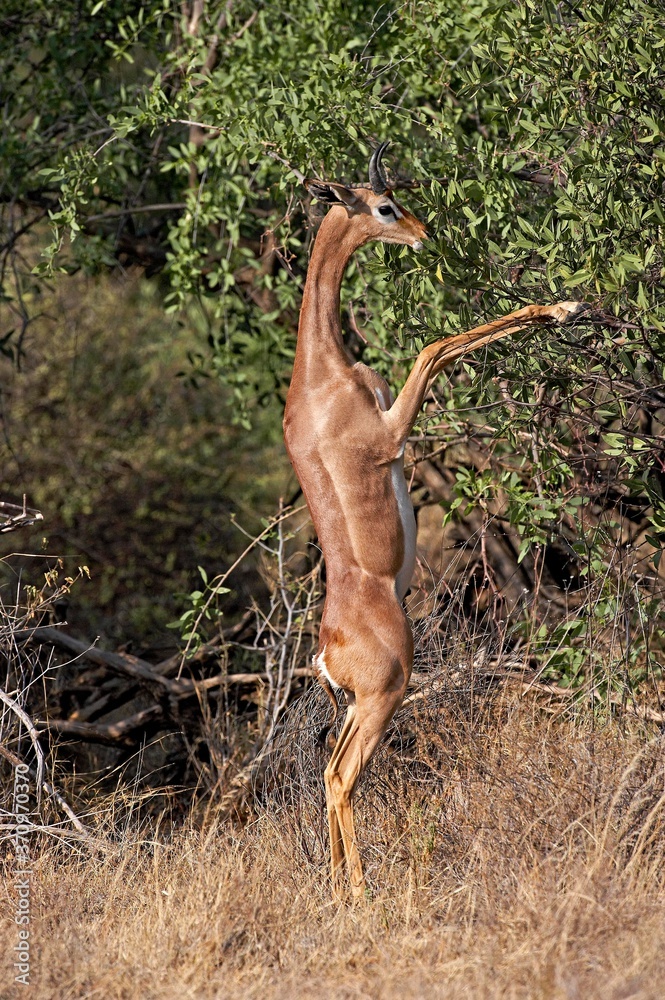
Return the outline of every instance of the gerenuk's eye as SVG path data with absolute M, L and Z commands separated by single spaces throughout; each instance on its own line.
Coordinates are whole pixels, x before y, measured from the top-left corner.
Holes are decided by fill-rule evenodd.
M 394 215 L 393 209 L 387 205 L 382 205 L 377 209 L 381 215 L 385 217 L 389 216 Z

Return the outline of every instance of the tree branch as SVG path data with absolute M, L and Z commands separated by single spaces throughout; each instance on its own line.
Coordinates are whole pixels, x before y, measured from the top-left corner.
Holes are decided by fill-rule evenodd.
M 157 212 L 179 211 L 184 210 L 187 206 L 187 202 L 175 202 L 173 203 L 166 203 L 124 208 L 104 213 L 87 216 L 84 221 L 87 223 L 95 221 L 100 221 L 119 218 L 135 214 L 143 214 Z
M 93 724 L 68 720 L 53 719 L 37 721 L 36 725 L 40 728 L 40 735 L 46 731 L 67 735 L 83 741 L 115 746 L 119 745 L 129 747 L 135 745 L 146 725 L 162 717 L 163 713 L 161 705 L 152 705 L 122 720 L 106 724 Z

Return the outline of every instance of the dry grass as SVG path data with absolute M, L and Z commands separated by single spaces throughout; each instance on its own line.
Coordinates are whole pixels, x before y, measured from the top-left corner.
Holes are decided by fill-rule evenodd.
M 172 832 L 164 821 L 149 831 L 108 837 L 96 856 L 47 842 L 35 849 L 32 936 L 37 947 L 31 986 L 4 989 L 3 998 L 205 998 L 276 1000 L 280 998 L 562 998 L 616 1000 L 661 998 L 665 967 L 663 799 L 665 776 L 662 738 L 643 732 L 624 732 L 613 722 L 595 730 L 577 720 L 551 720 L 524 703 L 495 705 L 476 713 L 451 701 L 401 721 L 401 745 L 396 735 L 380 752 L 359 799 L 360 834 L 374 898 L 355 908 L 330 902 L 317 759 L 307 726 L 298 741 L 302 779 L 299 798 L 288 779 L 286 796 L 270 792 L 256 818 L 240 830 L 209 816 Z M 10 954 L 16 931 L 4 905 L 1 979 L 11 983 Z M 297 772 L 284 754 L 280 751 L 286 780 Z

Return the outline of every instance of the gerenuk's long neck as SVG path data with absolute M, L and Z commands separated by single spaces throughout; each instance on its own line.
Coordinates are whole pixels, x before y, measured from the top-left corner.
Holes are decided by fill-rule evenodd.
M 304 375 L 311 364 L 315 364 L 320 373 L 321 365 L 327 362 L 349 364 L 343 344 L 340 316 L 340 289 L 347 263 L 354 251 L 366 241 L 362 227 L 353 225 L 343 206 L 333 206 L 324 219 L 318 231 L 309 265 L 300 314 L 294 373 L 297 368 Z

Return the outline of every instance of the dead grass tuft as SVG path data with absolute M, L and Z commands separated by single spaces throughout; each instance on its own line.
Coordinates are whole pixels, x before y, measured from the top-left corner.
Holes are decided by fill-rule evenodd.
M 37 948 L 29 997 L 164 1000 L 183 997 L 272 1000 L 291 998 L 551 998 L 555 1000 L 657 1000 L 665 972 L 663 829 L 665 766 L 662 738 L 640 731 L 624 732 L 613 722 L 598 729 L 569 719 L 551 720 L 526 703 L 489 705 L 472 715 L 458 698 L 404 715 L 367 775 L 358 802 L 359 833 L 374 897 L 359 908 L 334 905 L 329 897 L 320 756 L 313 737 L 320 712 L 314 695 L 308 695 L 290 714 L 292 730 L 274 752 L 273 768 L 284 780 L 268 789 L 258 817 L 240 831 L 212 816 L 199 827 L 192 820 L 177 831 L 160 824 L 110 840 L 96 856 L 49 843 L 35 844 L 32 935 Z M 2 979 L 11 983 L 10 955 L 16 929 L 7 915 L 2 923 Z M 8 998 L 29 995 L 18 986 L 2 994 Z

